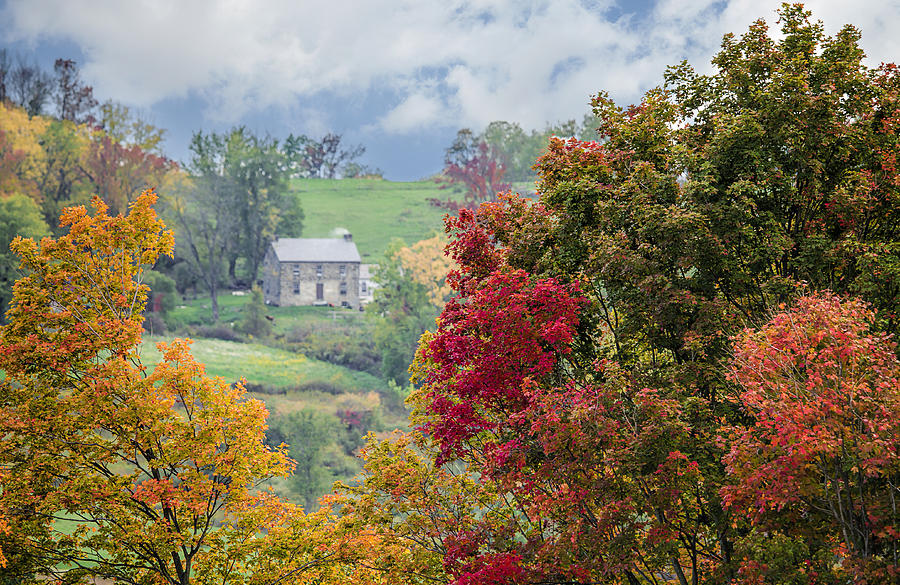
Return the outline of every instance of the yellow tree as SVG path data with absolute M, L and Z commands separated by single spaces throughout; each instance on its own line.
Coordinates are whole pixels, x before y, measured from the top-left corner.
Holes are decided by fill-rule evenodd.
M 262 403 L 249 398 L 241 384 L 229 385 L 219 378 L 209 377 L 189 353 L 190 341 L 178 340 L 160 347 L 164 360 L 151 370 L 142 365 L 140 351 L 142 312 L 148 293 L 141 276 L 160 254 L 172 254 L 173 238 L 151 208 L 156 194 L 147 191 L 132 205 L 128 216 L 109 216 L 105 205 L 95 197 L 93 217 L 82 207 L 66 208 L 60 224 L 69 231 L 57 239 L 44 238 L 40 243 L 20 238 L 12 244 L 28 274 L 16 283 L 7 325 L 0 329 L 0 366 L 7 374 L 0 387 L 0 504 L 11 529 L 13 543 L 4 547 L 10 562 L 7 573 L 18 570 L 75 583 L 91 575 L 126 583 L 232 583 L 289 581 L 332 556 L 297 539 L 296 532 L 316 521 L 259 488 L 262 481 L 290 472 L 291 463 L 282 449 L 272 449 L 264 443 L 266 411 Z M 262 564 L 269 555 L 285 557 L 277 576 Z

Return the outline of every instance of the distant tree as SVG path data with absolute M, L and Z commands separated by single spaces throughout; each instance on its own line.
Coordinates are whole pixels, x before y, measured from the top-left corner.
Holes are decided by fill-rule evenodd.
M 266 317 L 266 307 L 264 303 L 262 291 L 259 287 L 254 286 L 252 290 L 252 295 L 251 302 L 244 307 L 243 316 L 239 325 L 239 329 L 243 332 L 256 338 L 263 339 L 269 336 L 272 331 L 272 323 Z
M 172 161 L 145 151 L 136 145 L 129 146 L 113 139 L 110 135 L 101 133 L 91 140 L 87 154 L 83 159 L 82 170 L 92 184 L 94 193 L 100 196 L 110 207 L 113 213 L 124 212 L 128 206 L 145 188 L 159 188 L 164 175 L 176 167 Z
M 219 316 L 218 291 L 226 282 L 228 252 L 234 244 L 235 233 L 239 228 L 239 219 L 235 212 L 238 201 L 238 188 L 230 178 L 217 175 L 211 175 L 193 178 L 171 177 L 164 190 L 165 214 L 174 226 L 179 244 L 179 254 L 191 267 L 191 273 L 200 279 L 210 296 L 212 316 L 217 322 Z
M 360 145 L 341 147 L 342 136 L 338 134 L 328 133 L 319 141 L 304 135 L 297 136 L 289 135 L 284 144 L 283 151 L 293 176 L 333 179 L 342 174 L 346 166 L 351 164 L 365 152 L 365 147 Z
M 20 56 L 16 65 L 9 74 L 9 93 L 13 102 L 25 109 L 29 116 L 41 115 L 46 104 L 51 98 L 53 89 L 51 77 L 34 64 L 28 63 Z
M 5 321 L 5 313 L 12 298 L 12 285 L 20 275 L 18 269 L 19 263 L 18 258 L 10 250 L 10 245 L 17 236 L 39 239 L 50 234 L 49 228 L 43 220 L 40 209 L 33 199 L 21 194 L 11 194 L 0 198 L 0 321 Z
M 237 127 L 225 134 L 197 132 L 191 142 L 192 157 L 186 168 L 191 174 L 211 184 L 228 185 L 233 194 L 228 212 L 234 215 L 233 224 L 235 231 L 225 252 L 228 263 L 228 274 L 233 283 L 237 281 L 237 260 L 242 257 L 246 263 L 246 278 L 251 283 L 255 282 L 267 247 L 275 235 L 299 235 L 302 229 L 303 214 L 297 199 L 288 192 L 288 172 L 284 156 L 274 139 L 255 136 L 244 127 Z
M 131 109 L 122 104 L 108 100 L 101 105 L 98 123 L 103 132 L 113 140 L 127 147 L 135 146 L 147 153 L 162 156 L 161 144 L 165 136 L 166 130 L 157 127 L 143 119 L 141 115 L 133 113 Z
M 510 185 L 504 181 L 506 167 L 501 157 L 483 140 L 474 137 L 469 129 L 464 129 L 459 131 L 455 140 L 445 153 L 445 166 L 437 181 L 443 184 L 442 188 L 451 187 L 461 187 L 464 193 L 462 201 L 448 199 L 444 201 L 434 198 L 429 201 L 434 205 L 454 210 L 464 207 L 473 209 L 484 202 L 497 200 L 497 194 L 509 190 Z
M 57 224 L 56 219 L 66 206 L 86 203 L 90 198 L 91 184 L 84 172 L 86 164 L 85 160 L 91 148 L 90 137 L 86 129 L 68 121 L 53 120 L 47 126 L 40 138 L 45 163 L 37 183 L 41 198 L 45 221 L 52 226 Z
M 0 51 L 0 106 L 10 100 L 9 85 L 12 69 L 12 60 L 7 48 L 2 48 Z
M 424 260 L 424 254 L 406 247 L 402 241 L 396 240 L 389 245 L 373 279 L 379 284 L 375 290 L 373 302 L 366 309 L 377 318 L 374 335 L 376 350 L 382 354 L 382 374 L 402 387 L 409 379 L 408 367 L 412 361 L 419 338 L 429 328 L 433 328 L 441 306 L 432 302 L 432 298 L 439 294 L 439 281 L 444 275 L 437 275 L 428 262 L 422 267 L 417 267 L 422 273 L 416 274 L 406 262 Z
M 93 113 L 98 103 L 94 97 L 92 87 L 84 84 L 81 80 L 75 60 L 59 58 L 55 61 L 54 66 L 55 77 L 54 97 L 57 107 L 57 114 L 60 120 L 66 120 L 76 123 L 93 123 L 95 119 Z

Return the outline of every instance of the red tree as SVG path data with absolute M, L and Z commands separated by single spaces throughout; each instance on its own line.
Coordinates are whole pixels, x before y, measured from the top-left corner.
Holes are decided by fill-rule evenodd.
M 736 514 L 743 515 L 763 530 L 823 543 L 831 548 L 831 562 L 854 568 L 855 579 L 900 578 L 900 515 L 897 508 L 900 491 L 900 365 L 891 336 L 873 330 L 874 312 L 863 302 L 825 293 L 800 299 L 795 308 L 778 314 L 759 330 L 746 330 L 736 343 L 734 364 L 729 376 L 740 388 L 740 401 L 753 422 L 748 429 L 735 429 L 725 463 L 735 484 L 721 489 L 726 503 Z M 760 566 L 745 567 L 745 572 L 758 571 Z

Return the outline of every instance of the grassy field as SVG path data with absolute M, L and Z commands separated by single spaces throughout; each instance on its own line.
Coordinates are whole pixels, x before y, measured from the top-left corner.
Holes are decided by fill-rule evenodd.
M 306 306 L 288 307 L 266 306 L 266 314 L 274 318 L 273 331 L 276 335 L 285 333 L 297 326 L 336 321 L 348 324 L 360 323 L 364 316 L 362 312 L 339 308 Z M 168 319 L 175 329 L 186 326 L 209 324 L 213 323 L 209 296 L 202 296 L 202 291 L 197 298 L 176 301 L 180 303 L 172 310 Z M 244 315 L 244 309 L 251 299 L 249 294 L 234 295 L 231 291 L 224 289 L 219 292 L 218 300 L 221 323 L 239 323 Z
M 428 237 L 434 232 L 443 230 L 442 218 L 445 212 L 429 204 L 427 200 L 432 197 L 444 199 L 450 195 L 449 191 L 440 190 L 433 181 L 398 182 L 370 179 L 343 179 L 339 180 L 306 179 L 293 181 L 293 190 L 300 199 L 305 215 L 303 237 L 329 237 L 336 228 L 345 228 L 351 232 L 364 263 L 376 263 L 392 238 L 400 238 L 411 244 Z
M 243 377 L 248 383 L 272 389 L 283 390 L 301 388 L 328 387 L 348 394 L 365 394 L 372 391 L 379 392 L 388 391 L 385 382 L 367 373 L 352 370 L 340 366 L 260 344 L 234 342 L 215 339 L 195 339 L 192 348 L 192 353 L 197 361 L 206 365 L 207 372 L 212 375 L 220 376 L 228 382 L 233 382 Z M 160 341 L 169 342 L 171 337 L 145 335 L 141 348 L 142 361 L 147 365 L 158 363 L 161 357 L 155 345 Z

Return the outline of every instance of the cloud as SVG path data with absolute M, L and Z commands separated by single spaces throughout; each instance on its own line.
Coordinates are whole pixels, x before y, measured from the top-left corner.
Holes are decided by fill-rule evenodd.
M 394 133 L 407 133 L 441 124 L 447 124 L 447 119 L 444 115 L 446 109 L 439 98 L 421 93 L 413 93 L 404 98 L 401 103 L 379 119 L 379 126 L 386 131 Z
M 640 12 L 627 12 L 628 0 L 451 0 L 229 0 L 159 0 L 140 2 L 113 0 L 8 0 L 0 16 L 9 40 L 60 39 L 77 43 L 84 53 L 83 74 L 99 94 L 144 107 L 172 97 L 196 96 L 206 101 L 208 118 L 237 121 L 249 112 L 270 107 L 296 109 L 322 95 L 343 99 L 385 91 L 395 98 L 369 117 L 384 131 L 401 134 L 437 125 L 478 127 L 496 118 L 516 121 L 528 127 L 583 115 L 591 95 L 604 88 L 619 100 L 636 100 L 645 89 L 660 83 L 665 66 L 687 59 L 703 70 L 726 32 L 744 32 L 751 21 L 763 16 L 773 25 L 780 0 L 658 0 Z M 854 2 L 811 0 L 806 5 L 834 31 L 843 23 L 853 21 L 863 30 L 863 45 L 874 64 L 895 58 L 900 48 L 895 33 L 900 20 L 900 0 L 858 0 Z

